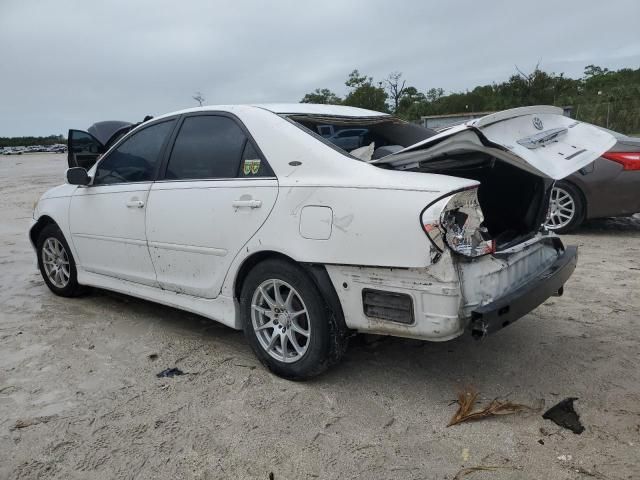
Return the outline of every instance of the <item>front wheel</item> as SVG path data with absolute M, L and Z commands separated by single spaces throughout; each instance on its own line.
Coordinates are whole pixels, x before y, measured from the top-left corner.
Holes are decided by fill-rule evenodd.
M 546 223 L 548 229 L 560 234 L 567 233 L 576 229 L 583 222 L 585 210 L 583 198 L 579 190 L 573 185 L 567 182 L 557 182 L 552 189 L 549 206 L 549 210 Z
M 51 291 L 57 295 L 67 297 L 72 297 L 83 293 L 84 289 L 77 283 L 77 274 L 75 262 L 65 238 L 59 228 L 55 225 L 48 225 L 43 229 L 38 238 L 37 245 L 38 265 L 42 276 L 45 282 Z
M 345 336 L 341 331 L 335 316 L 309 276 L 301 267 L 285 261 L 277 260 L 267 260 L 257 265 L 249 274 L 243 284 L 240 301 L 241 314 L 245 336 L 261 362 L 277 375 L 292 380 L 302 380 L 318 375 L 339 359 L 344 349 Z

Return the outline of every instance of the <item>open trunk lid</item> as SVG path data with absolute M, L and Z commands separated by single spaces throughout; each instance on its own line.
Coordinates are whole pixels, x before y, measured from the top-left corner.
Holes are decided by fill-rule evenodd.
M 375 164 L 387 164 L 399 170 L 413 169 L 435 159 L 471 152 L 483 152 L 536 175 L 559 180 L 586 166 L 612 147 L 617 140 L 610 134 L 590 124 L 577 121 L 563 115 L 560 108 L 548 106 L 531 106 L 502 111 L 451 128 L 397 152 L 371 162 Z

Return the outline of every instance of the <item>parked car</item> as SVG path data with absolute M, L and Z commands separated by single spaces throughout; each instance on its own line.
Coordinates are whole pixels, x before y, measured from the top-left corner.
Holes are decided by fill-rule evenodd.
M 24 151 L 24 147 L 8 147 L 4 149 L 3 154 L 4 155 L 22 155 Z
M 144 122 L 118 139 L 110 148 L 89 132 L 70 131 L 68 183 L 47 191 L 36 205 L 29 233 L 45 283 L 57 296 L 77 296 L 89 285 L 148 299 L 208 317 L 243 332 L 259 359 L 276 374 L 296 380 L 316 375 L 341 358 L 351 332 L 366 332 L 436 341 L 450 340 L 467 332 L 478 338 L 509 325 L 552 295 L 559 295 L 576 265 L 577 251 L 543 228 L 552 183 L 588 165 L 616 142 L 611 135 L 588 124 L 572 121 L 555 107 L 529 107 L 500 112 L 438 134 L 382 113 L 342 106 L 297 104 L 193 108 Z M 318 134 L 314 126 L 327 124 L 367 130 L 376 147 L 370 162 L 359 160 Z M 92 152 L 94 165 L 87 156 L 78 162 L 78 152 Z
M 552 190 L 549 216 L 546 227 L 561 234 L 575 230 L 585 219 L 620 216 L 627 216 L 640 212 L 640 139 L 607 130 L 617 139 L 616 144 L 593 163 L 557 183 Z

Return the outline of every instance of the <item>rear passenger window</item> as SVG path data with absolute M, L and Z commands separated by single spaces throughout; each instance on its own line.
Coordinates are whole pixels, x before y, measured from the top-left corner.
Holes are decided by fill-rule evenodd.
M 235 178 L 239 176 L 248 176 L 257 175 L 260 170 L 260 158 L 255 151 L 247 151 L 247 146 L 251 145 L 241 128 L 230 117 L 209 115 L 187 117 L 184 121 L 177 136 L 168 164 L 165 178 L 173 180 L 224 178 Z M 244 160 L 247 155 L 256 163 L 250 163 L 249 175 L 243 175 Z

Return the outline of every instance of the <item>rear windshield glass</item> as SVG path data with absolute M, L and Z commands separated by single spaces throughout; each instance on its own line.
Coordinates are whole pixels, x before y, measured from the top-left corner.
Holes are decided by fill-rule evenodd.
M 319 140 L 355 157 L 366 161 L 378 159 L 421 141 L 436 134 L 438 132 L 390 116 L 378 117 L 337 117 L 313 115 L 293 115 L 288 117 L 292 121 Z

